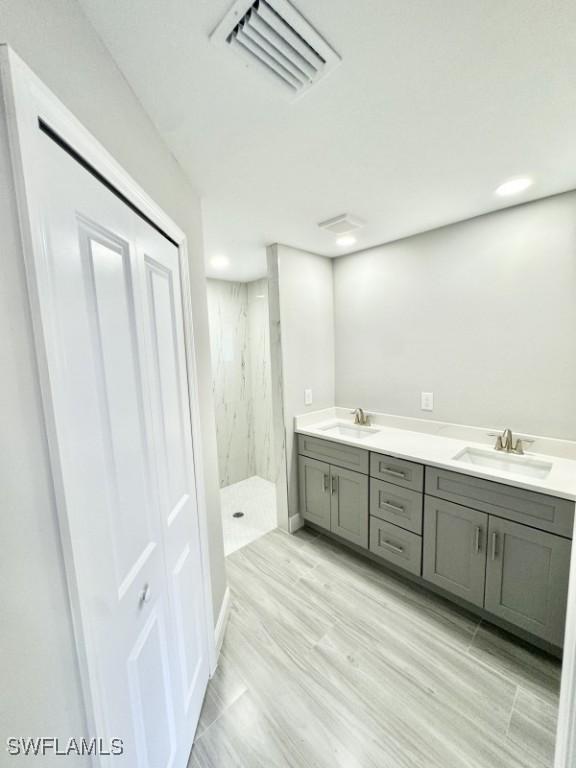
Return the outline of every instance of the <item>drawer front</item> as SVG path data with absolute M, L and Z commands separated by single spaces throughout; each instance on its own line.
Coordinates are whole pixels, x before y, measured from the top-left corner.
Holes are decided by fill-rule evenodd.
M 422 537 L 374 517 L 370 517 L 370 551 L 389 562 L 414 574 L 421 576 L 422 550 Z
M 498 483 L 445 470 L 426 467 L 426 494 L 444 499 L 507 519 L 567 537 L 571 539 L 574 522 L 574 502 L 569 501 Z
M 369 460 L 369 455 L 368 451 L 358 448 L 318 438 L 305 435 L 298 435 L 298 453 L 322 461 L 341 467 L 368 474 Z
M 370 514 L 383 520 L 392 523 L 416 534 L 421 535 L 422 531 L 423 507 L 423 494 L 397 486 L 371 477 L 370 482 Z
M 406 488 L 420 492 L 423 490 L 424 474 L 424 469 L 423 465 L 377 453 L 370 453 L 370 475 L 375 478 Z

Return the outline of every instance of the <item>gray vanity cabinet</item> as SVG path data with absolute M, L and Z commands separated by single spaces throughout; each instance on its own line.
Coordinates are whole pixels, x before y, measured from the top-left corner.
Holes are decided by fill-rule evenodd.
M 375 555 L 381 560 L 403 570 L 480 609 L 481 614 L 499 620 L 509 629 L 516 627 L 521 637 L 526 633 L 558 648 L 563 644 L 574 518 L 574 503 L 560 498 L 449 470 L 432 467 L 320 438 L 298 435 L 300 511 L 304 519 Z
M 498 616 L 559 647 L 563 641 L 569 574 L 571 543 L 567 539 L 507 520 L 491 516 L 489 523 L 488 556 L 486 575 L 485 609 Z
M 300 455 L 299 460 L 299 479 L 300 511 L 304 519 L 334 533 L 352 543 L 364 548 L 368 548 L 368 494 L 369 480 L 367 476 L 361 473 L 330 465 L 316 459 Z
M 424 511 L 424 534 L 423 577 L 443 589 L 556 646 L 562 646 L 565 620 L 571 549 L 571 540 L 553 534 L 444 500 L 426 496 Z
M 486 545 L 488 529 L 488 515 L 450 502 L 426 496 L 424 511 L 423 577 L 432 583 L 479 607 L 484 605 L 485 569 L 486 565 Z
M 361 547 L 368 548 L 368 498 L 369 482 L 368 477 L 360 473 L 337 467 L 331 466 L 331 531 L 341 537 Z
M 300 511 L 303 518 L 330 531 L 331 519 L 330 466 L 326 463 L 309 457 L 299 456 L 299 481 Z

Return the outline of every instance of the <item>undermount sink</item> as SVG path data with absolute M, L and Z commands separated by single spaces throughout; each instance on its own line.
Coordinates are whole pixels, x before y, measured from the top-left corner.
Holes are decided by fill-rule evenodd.
M 548 476 L 553 464 L 527 456 L 507 454 L 500 452 L 467 447 L 454 456 L 452 460 L 490 469 L 542 479 Z
M 353 424 L 346 422 L 336 422 L 319 428 L 328 436 L 343 437 L 358 439 L 364 439 L 381 431 L 377 428 Z

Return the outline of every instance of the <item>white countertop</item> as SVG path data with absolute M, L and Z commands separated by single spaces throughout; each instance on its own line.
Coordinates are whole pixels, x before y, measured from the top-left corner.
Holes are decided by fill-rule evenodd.
M 576 442 L 536 437 L 533 444 L 543 452 L 526 451 L 526 455 L 552 464 L 552 468 L 546 478 L 535 478 L 481 466 L 468 464 L 453 460 L 455 456 L 467 446 L 484 450 L 490 449 L 493 438 L 488 438 L 486 430 L 418 419 L 414 419 L 370 413 L 371 426 L 378 428 L 379 432 L 360 438 L 327 435 L 324 430 L 330 423 L 347 421 L 352 426 L 348 408 L 332 408 L 295 417 L 295 432 L 437 467 L 518 487 L 569 500 L 576 501 Z

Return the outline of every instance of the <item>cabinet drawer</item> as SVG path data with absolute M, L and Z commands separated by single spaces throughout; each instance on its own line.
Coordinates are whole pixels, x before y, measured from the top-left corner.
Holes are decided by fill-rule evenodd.
M 376 478 L 402 487 L 421 492 L 423 488 L 424 469 L 423 465 L 377 453 L 371 453 L 370 458 L 370 475 Z
M 368 474 L 369 460 L 369 455 L 368 451 L 358 448 L 318 438 L 305 435 L 298 435 L 298 453 L 322 461 L 341 467 Z
M 421 493 L 397 486 L 371 477 L 370 482 L 370 514 L 383 520 L 394 524 L 419 535 L 422 533 L 423 497 Z
M 437 468 L 426 467 L 426 494 L 441 498 L 507 519 L 571 538 L 574 521 L 574 502 L 569 501 L 506 485 Z
M 422 547 L 422 537 L 375 517 L 370 517 L 370 551 L 382 558 L 395 565 L 419 576 L 421 575 Z

